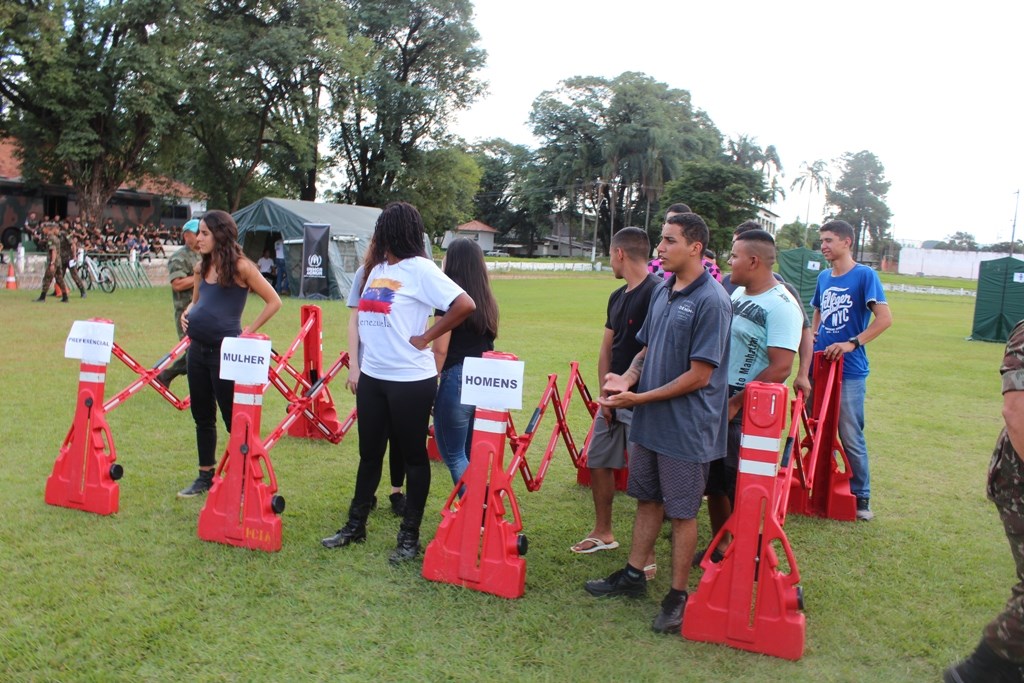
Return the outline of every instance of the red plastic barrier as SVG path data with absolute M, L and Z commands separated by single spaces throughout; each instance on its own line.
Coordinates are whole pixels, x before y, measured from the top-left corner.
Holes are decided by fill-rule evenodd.
M 508 425 L 508 412 L 477 408 L 469 466 L 450 495 L 442 513 L 442 520 L 435 536 L 426 549 L 422 571 L 423 577 L 429 580 L 459 585 L 507 598 L 520 598 L 524 592 L 526 565 L 521 557 L 526 551 L 526 538 L 518 533 L 522 528 L 520 513 L 511 486 L 511 478 L 502 465 Z M 455 502 L 460 488 L 464 491 L 461 501 Z M 511 510 L 512 520 L 506 519 L 507 508 Z
M 787 539 L 773 511 L 779 446 L 787 409 L 787 390 L 784 385 L 752 382 L 747 385 L 734 512 L 711 544 L 714 548 L 727 532 L 734 536 L 720 563 L 713 563 L 707 556 L 702 563 L 704 572 L 697 591 L 690 596 L 684 614 L 682 635 L 689 640 L 721 643 L 737 648 L 793 660 L 802 657 L 805 640 L 805 623 L 798 569 Z M 785 554 L 789 572 L 781 573 L 773 542 L 778 542 Z
M 443 460 L 439 452 L 439 449 L 437 445 L 436 440 L 434 425 L 430 424 L 428 431 L 427 451 L 429 459 L 435 461 L 441 461 Z
M 821 351 L 814 354 L 813 374 L 815 387 L 811 415 L 802 417 L 806 435 L 794 453 L 795 465 L 801 477 L 793 476 L 789 496 L 788 511 L 796 513 L 844 521 L 856 521 L 856 498 L 850 490 L 851 471 L 849 462 L 837 436 L 842 380 L 842 358 L 834 362 L 827 360 Z
M 559 439 L 563 441 L 575 466 L 580 467 L 581 458 L 567 422 L 566 415 L 574 390 L 581 394 L 592 414 L 594 404 L 579 374 L 577 362 L 572 361 L 564 402 L 559 395 L 556 374 L 550 374 L 544 392 L 523 434 L 517 433 L 508 411 L 476 409 L 469 467 L 454 487 L 442 511 L 442 520 L 433 541 L 428 545 L 423 564 L 423 576 L 430 580 L 456 584 L 508 598 L 520 598 L 524 592 L 527 540 L 520 532 L 523 528 L 519 510 L 511 485 L 517 471 L 521 474 L 528 491 L 536 491 L 541 488 Z M 535 475 L 526 458 L 526 454 L 549 405 L 554 407 L 556 422 Z M 514 355 L 488 351 L 484 357 L 517 360 Z M 503 463 L 503 453 L 507 441 L 513 455 L 507 466 Z
M 322 313 L 320 307 L 315 305 L 304 305 L 301 309 L 302 340 L 304 364 L 302 377 L 307 384 L 300 385 L 307 389 L 315 385 L 323 375 L 322 360 L 323 351 L 322 328 Z M 326 385 L 308 407 L 315 416 L 315 421 L 303 414 L 288 429 L 289 436 L 317 439 L 327 438 L 323 430 L 316 422 L 318 421 L 332 432 L 338 432 L 340 425 L 332 396 Z
M 269 456 L 259 438 L 263 391 L 263 385 L 245 385 L 236 383 L 232 416 L 232 428 L 227 449 L 218 467 L 213 484 L 198 519 L 198 537 L 204 540 L 269 552 L 280 551 L 282 539 L 280 514 L 285 506 L 283 497 L 276 494 L 278 487 Z
M 511 599 L 521 597 L 524 593 L 526 565 L 521 556 L 526 554 L 527 544 L 525 536 L 521 535 L 522 521 L 510 482 L 517 467 L 504 468 L 503 455 L 508 434 L 512 429 L 508 410 L 491 410 L 478 407 L 475 412 L 473 438 L 469 465 L 460 480 L 454 487 L 442 511 L 442 519 L 434 538 L 428 545 L 424 557 L 422 576 L 429 580 L 454 584 Z M 483 357 L 516 360 L 516 355 L 497 352 L 486 352 Z M 530 426 L 535 428 L 540 415 L 536 414 Z M 505 519 L 509 509 L 513 519 Z
M 61 448 L 45 487 L 45 503 L 52 505 L 72 508 L 103 515 L 117 513 L 119 508 L 119 487 L 117 483 L 123 472 L 121 465 L 117 464 L 114 442 L 106 419 L 103 400 L 107 365 L 81 362 L 80 367 L 79 389 L 73 422 Z

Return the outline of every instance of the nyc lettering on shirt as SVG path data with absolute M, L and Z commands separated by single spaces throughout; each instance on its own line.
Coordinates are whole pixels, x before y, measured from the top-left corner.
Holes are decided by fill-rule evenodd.
M 852 297 L 849 293 L 849 288 L 830 287 L 823 293 L 820 307 L 821 317 L 824 325 L 830 329 L 838 329 L 842 327 L 849 321 L 851 309 L 853 305 Z

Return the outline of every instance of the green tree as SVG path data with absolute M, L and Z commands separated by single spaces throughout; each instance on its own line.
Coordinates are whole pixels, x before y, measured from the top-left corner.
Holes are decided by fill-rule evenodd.
M 777 247 L 781 250 L 804 247 L 813 248 L 813 243 L 808 243 L 807 240 L 813 233 L 817 227 L 816 225 L 808 226 L 801 222 L 797 219 L 780 227 L 775 237 Z
M 888 236 L 891 212 L 885 201 L 890 185 L 884 177 L 884 167 L 873 153 L 865 150 L 855 153 L 845 153 L 839 161 L 841 175 L 834 187 L 826 190 L 826 202 L 837 209 L 832 218 L 844 220 L 854 227 L 855 232 L 854 255 L 859 259 L 866 235 L 872 247 L 877 249 Z
M 626 224 L 649 224 L 667 182 L 677 175 L 679 164 L 686 160 L 721 157 L 721 135 L 706 115 L 693 107 L 688 92 L 671 88 L 643 74 L 628 71 L 615 78 L 577 77 L 562 82 L 557 90 L 545 92 L 535 101 L 530 119 L 536 136 L 543 141 L 538 153 L 540 164 L 538 172 L 544 176 L 555 210 L 596 216 L 602 225 L 598 235 L 605 251 L 612 232 Z
M 435 238 L 473 218 L 474 199 L 479 188 L 482 170 L 471 155 L 454 146 L 447 146 L 429 150 L 417 152 L 403 170 L 396 182 L 395 194 L 412 203 L 419 209 L 428 233 Z
M 983 251 L 999 253 L 1007 253 L 1020 254 L 1024 253 L 1024 241 L 1020 240 L 1015 240 L 1011 245 L 1010 241 L 995 243 L 984 248 Z
M 769 192 L 764 177 L 760 172 L 731 163 L 708 161 L 693 161 L 682 164 L 679 177 L 666 185 L 664 199 L 666 203 L 684 202 L 705 220 L 711 232 L 711 248 L 720 253 L 731 241 L 731 234 L 736 225 L 757 215 L 758 207 L 768 200 Z
M 472 6 L 469 0 L 395 0 L 385 3 L 368 0 L 345 0 L 350 10 L 348 33 L 351 40 L 362 40 L 368 46 L 360 67 L 331 79 L 329 86 L 335 120 L 330 143 L 339 158 L 344 176 L 342 191 L 347 200 L 362 205 L 378 206 L 393 198 L 393 191 L 405 165 L 427 144 L 443 141 L 452 113 L 469 105 L 482 91 L 483 85 L 474 75 L 484 65 L 485 53 L 476 46 L 479 36 L 471 23 Z
M 342 6 L 328 0 L 309 0 L 298 4 L 283 0 L 258 0 L 241 4 L 207 3 L 197 25 L 196 46 L 182 58 L 191 84 L 181 106 L 184 117 L 183 129 L 193 141 L 194 153 L 183 155 L 194 185 L 206 191 L 212 204 L 233 210 L 272 189 L 276 193 L 308 200 L 316 199 L 318 174 L 322 165 L 318 149 L 327 115 L 321 108 L 325 78 L 348 68 L 359 46 L 350 46 L 344 30 Z
M 800 166 L 800 172 L 791 185 L 790 190 L 795 189 L 802 192 L 806 188 L 808 192 L 808 199 L 806 219 L 805 225 L 810 229 L 810 213 L 812 197 L 823 190 L 827 192 L 831 185 L 831 178 L 826 161 L 820 159 L 810 163 L 802 162 Z M 814 240 L 809 231 L 804 241 L 809 244 Z
M 88 1 L 42 3 L 31 0 L 6 0 L 0 8 L 0 132 L 18 139 L 25 181 L 72 185 L 85 212 L 96 219 L 119 186 L 152 170 L 161 139 L 175 132 L 177 104 L 184 89 L 181 70 L 168 68 L 189 46 L 186 18 L 195 15 L 195 6 L 188 0 L 122 0 L 118 2 Z
M 945 241 L 947 249 L 962 251 L 977 251 L 979 248 L 976 240 L 973 234 L 963 231 L 958 231 L 951 235 L 947 236 Z
M 535 154 L 528 147 L 511 143 L 503 139 L 493 139 L 478 143 L 471 148 L 471 152 L 482 172 L 479 189 L 474 199 L 474 217 L 504 234 L 518 225 L 523 219 L 522 189 L 527 171 L 534 164 Z
M 756 170 L 765 175 L 769 194 L 769 200 L 773 202 L 779 197 L 785 198 L 785 191 L 780 184 L 783 169 L 780 157 L 775 146 L 771 144 L 761 149 L 755 136 L 741 135 L 734 139 L 729 139 L 727 143 L 726 154 L 735 163 L 745 168 Z
M 534 135 L 543 141 L 536 154 L 536 163 L 523 176 L 521 206 L 523 210 L 520 229 L 526 231 L 524 239 L 531 248 L 537 237 L 546 232 L 549 218 L 542 213 L 554 211 L 557 206 L 566 206 L 571 213 L 580 213 L 582 223 L 587 214 L 593 215 L 596 221 L 606 194 L 606 185 L 599 180 L 604 171 L 603 132 L 607 127 L 606 112 L 613 95 L 610 82 L 606 79 L 593 77 L 575 77 L 562 82 L 557 90 L 543 92 L 534 102 L 529 119 Z

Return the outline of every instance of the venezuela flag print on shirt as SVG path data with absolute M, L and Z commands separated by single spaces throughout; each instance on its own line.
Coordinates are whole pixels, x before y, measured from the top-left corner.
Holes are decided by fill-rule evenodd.
M 376 278 L 366 287 L 360 299 L 358 309 L 359 311 L 386 314 L 390 313 L 395 294 L 403 285 L 400 281 L 387 278 Z

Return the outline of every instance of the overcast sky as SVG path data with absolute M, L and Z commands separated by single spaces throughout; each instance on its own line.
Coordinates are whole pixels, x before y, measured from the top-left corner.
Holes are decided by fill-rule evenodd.
M 888 197 L 896 239 L 940 239 L 960 229 L 974 234 L 980 243 L 1010 240 L 1017 191 L 1024 183 L 1022 64 L 1024 2 L 921 3 L 869 0 L 857 2 L 704 2 L 578 0 L 476 0 L 474 22 L 489 58 L 481 75 L 489 84 L 489 94 L 460 116 L 455 131 L 471 141 L 494 136 L 537 147 L 526 122 L 534 98 L 563 79 L 578 75 L 613 77 L 625 71 L 640 71 L 672 87 L 689 90 L 695 106 L 706 111 L 725 136 L 750 135 L 762 146 L 774 143 L 782 159 L 788 199 L 774 208 L 784 223 L 806 216 L 808 195 L 787 189 L 804 161 L 831 160 L 847 152 L 869 150 L 881 160 L 891 187 Z M 811 204 L 811 222 L 821 221 L 823 196 Z

